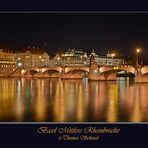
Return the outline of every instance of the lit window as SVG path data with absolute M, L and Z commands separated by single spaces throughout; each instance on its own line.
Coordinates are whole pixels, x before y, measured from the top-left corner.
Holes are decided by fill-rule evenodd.
M 30 56 L 25 56 L 25 58 L 30 58 Z

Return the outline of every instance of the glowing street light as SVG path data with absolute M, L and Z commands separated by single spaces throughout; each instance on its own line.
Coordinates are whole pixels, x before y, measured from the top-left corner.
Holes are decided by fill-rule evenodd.
M 21 67 L 22 65 L 22 63 L 18 63 L 18 66 Z
M 141 49 L 137 48 L 139 49 L 136 49 L 137 57 L 137 59 L 136 62 L 138 66 L 139 57 L 139 53 L 141 52 Z
M 111 53 L 112 61 L 112 65 L 114 65 L 113 57 L 114 58 L 116 56 L 115 53 Z
M 112 60 L 116 55 L 115 54 L 115 53 L 111 53 Z

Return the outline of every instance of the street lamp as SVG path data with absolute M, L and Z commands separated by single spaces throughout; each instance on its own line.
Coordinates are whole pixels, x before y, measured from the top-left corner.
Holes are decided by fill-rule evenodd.
M 116 56 L 115 53 L 111 53 L 112 61 L 112 65 L 114 65 L 113 58 Z
M 137 56 L 136 63 L 138 65 L 139 58 L 139 54 L 141 50 L 139 49 L 140 48 L 136 49 Z
M 20 61 L 18 64 L 18 67 L 21 67 L 22 65 L 22 63 Z
M 111 53 L 112 60 L 115 56 L 115 53 Z

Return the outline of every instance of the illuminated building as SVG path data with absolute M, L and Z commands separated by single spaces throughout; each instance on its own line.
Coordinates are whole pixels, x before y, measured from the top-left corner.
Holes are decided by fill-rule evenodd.
M 53 59 L 52 61 L 52 65 L 62 65 L 62 56 L 61 58 L 60 54 L 57 53 Z
M 116 57 L 115 53 L 109 53 L 105 55 L 107 56 L 100 56 L 95 53 L 94 51 L 94 49 L 90 55 L 90 57 L 93 56 L 97 64 L 98 65 L 102 65 L 100 66 L 105 65 L 109 65 L 107 66 L 116 65 L 123 65 L 124 63 L 124 59 Z
M 3 75 L 4 73 L 8 74 L 10 72 L 15 69 L 16 65 L 15 60 L 15 55 L 12 50 L 8 48 L 8 47 L 4 45 L 2 47 L 0 44 L 0 75 Z
M 123 58 L 118 58 L 116 54 L 114 53 L 109 53 L 105 56 L 100 56 L 95 53 L 94 50 L 88 55 L 88 54 L 81 49 L 68 49 L 65 53 L 61 55 L 57 53 L 52 59 L 49 59 L 49 56 L 45 50 L 38 48 L 34 47 L 29 47 L 21 49 L 21 50 L 14 53 L 7 47 L 3 46 L 1 47 L 0 45 L 0 68 L 2 69 L 1 72 L 6 71 L 9 69 L 13 70 L 19 67 L 26 68 L 33 67 L 37 67 L 56 66 L 90 66 L 90 60 L 93 56 L 96 63 L 96 64 L 101 66 L 106 65 L 110 66 L 115 65 L 121 65 L 126 64 L 126 60 L 122 59 Z
M 90 61 L 91 57 L 94 57 L 94 61 L 95 60 L 97 65 L 106 65 L 110 66 L 115 65 L 123 65 L 124 63 L 124 59 L 118 58 L 115 54 L 115 53 L 108 54 L 105 56 L 100 56 L 95 53 L 94 51 L 94 49 L 88 57 L 87 54 L 87 53 L 81 50 L 75 49 L 68 49 L 65 53 L 64 55 L 63 53 L 61 57 L 58 53 L 55 57 L 54 57 L 52 61 L 52 65 L 56 65 L 71 66 L 88 66 L 90 65 Z
M 81 65 L 89 65 L 90 61 L 87 55 L 87 53 L 82 51 L 83 50 L 75 49 L 68 49 L 65 54 L 62 54 L 63 65 L 67 66 L 71 66 L 71 65 L 75 66 L 83 64 Z
M 21 66 L 25 68 L 28 67 L 41 67 L 48 66 L 49 64 L 49 55 L 43 50 L 38 48 L 32 47 L 27 47 L 29 48 L 25 48 L 20 51 L 17 53 L 16 54 L 16 58 L 17 66 Z

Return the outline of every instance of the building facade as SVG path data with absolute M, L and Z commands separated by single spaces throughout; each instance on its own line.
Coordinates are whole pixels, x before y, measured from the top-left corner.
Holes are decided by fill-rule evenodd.
M 121 65 L 125 64 L 125 60 L 121 58 L 118 58 L 114 55 L 116 54 L 108 54 L 105 56 L 100 56 L 95 53 L 93 49 L 92 51 L 89 55 L 85 52 L 81 50 L 77 49 L 68 49 L 65 53 L 60 56 L 60 54 L 56 54 L 56 56 L 51 60 L 50 61 L 50 65 L 55 66 L 53 65 L 68 66 L 90 66 L 90 60 L 92 56 L 93 56 L 95 60 L 97 65 L 100 66 L 114 66 Z
M 15 58 L 15 54 L 11 51 L 13 50 L 6 50 L 8 51 L 4 50 L 6 49 L 0 48 L 0 75 L 7 74 L 12 71 L 15 70 L 16 66 Z
M 62 54 L 62 62 L 64 66 L 73 66 L 71 65 L 75 66 L 80 65 L 85 66 L 83 65 L 88 66 L 90 64 L 90 60 L 88 56 L 87 57 L 87 53 L 81 50 L 77 49 L 69 49 L 64 53 L 66 54 Z
M 16 63 L 17 67 L 22 67 L 26 68 L 31 67 L 44 67 L 49 65 L 49 56 L 46 52 L 41 49 L 33 47 L 32 48 L 30 47 L 23 49 L 17 53 L 16 54 Z
M 95 53 L 94 50 L 89 54 L 80 49 L 68 49 L 65 53 L 61 55 L 57 53 L 54 58 L 49 58 L 49 56 L 47 52 L 45 52 L 45 50 L 39 48 L 33 47 L 22 48 L 21 50 L 15 53 L 13 51 L 3 47 L 3 49 L 0 45 L 0 65 L 1 73 L 6 72 L 9 70 L 11 71 L 21 67 L 22 68 L 42 67 L 53 66 L 90 66 L 91 62 L 91 57 L 94 57 L 94 59 L 97 65 L 100 66 L 116 66 L 126 64 L 125 59 L 119 58 L 116 57 L 115 54 L 109 54 L 109 53 L 105 56 L 100 56 Z
M 94 51 L 94 49 L 90 55 L 90 57 L 93 56 L 94 57 L 97 64 L 97 65 L 102 66 L 116 66 L 125 64 L 125 60 L 122 58 L 115 57 L 117 56 L 113 53 L 109 54 L 109 53 L 105 55 L 107 56 L 100 56 L 95 53 Z

